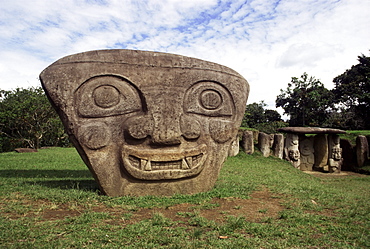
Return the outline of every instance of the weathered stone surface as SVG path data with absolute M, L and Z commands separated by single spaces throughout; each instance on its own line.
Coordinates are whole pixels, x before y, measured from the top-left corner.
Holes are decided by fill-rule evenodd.
M 361 135 L 358 135 L 356 139 L 356 148 L 357 162 L 359 167 L 362 167 L 367 160 L 369 156 L 369 148 L 367 140 L 365 136 Z
M 269 140 L 270 138 L 269 147 L 272 148 L 274 141 L 274 134 L 269 134 L 270 137 Z
M 285 143 L 284 154 L 284 158 L 290 162 L 291 162 L 294 167 L 298 169 L 300 168 L 300 158 L 299 143 L 299 139 L 298 135 L 290 133 L 289 132 L 286 136 Z
M 260 132 L 258 138 L 258 147 L 262 153 L 264 157 L 266 157 L 270 156 L 270 151 L 271 137 L 270 135 L 263 132 Z
M 254 152 L 254 137 L 253 132 L 248 130 L 244 130 L 242 136 L 242 145 L 243 151 L 247 154 L 253 154 Z
M 356 165 L 357 165 L 356 158 L 356 153 L 354 147 L 349 140 L 345 139 L 341 139 L 340 142 L 340 146 L 342 149 L 342 155 L 343 159 L 342 168 L 343 171 L 353 171 Z
M 16 148 L 15 151 L 19 153 L 27 153 L 34 152 L 38 152 L 38 151 L 37 149 L 27 148 Z
M 329 155 L 330 155 L 328 163 L 330 173 L 340 173 L 343 162 L 342 153 L 342 149 L 340 146 L 340 139 L 339 135 L 335 134 L 331 134 L 328 136 L 329 144 Z
M 177 55 L 144 51 L 124 50 L 102 50 L 82 53 L 65 57 L 52 64 L 41 73 L 40 77 L 43 88 L 60 116 L 70 138 L 100 186 L 102 192 L 110 196 L 131 195 L 171 195 L 176 193 L 191 194 L 208 190 L 212 188 L 231 145 L 235 138 L 242 119 L 249 90 L 249 86 L 246 80 L 236 72 L 224 66 L 201 60 Z
M 239 133 L 234 140 L 232 142 L 229 148 L 228 156 L 232 157 L 238 155 L 240 148 Z
M 284 138 L 283 134 L 274 134 L 274 141 L 272 147 L 273 155 L 278 158 L 283 159 L 284 153 Z
M 285 127 L 277 129 L 279 130 L 277 131 L 287 133 L 306 134 L 345 134 L 346 132 L 346 131 L 338 129 L 329 128 L 311 127 Z
M 322 171 L 326 169 L 328 161 L 328 144 L 327 135 L 325 134 L 319 134 L 314 137 L 314 152 L 315 150 L 314 156 L 315 160 L 314 169 L 317 170 Z
M 314 137 L 308 137 L 303 135 L 299 137 L 299 141 L 300 159 L 300 169 L 304 171 L 311 171 L 313 170 L 314 162 Z
M 253 130 L 252 133 L 253 133 L 253 137 L 254 141 L 258 142 L 259 131 L 257 130 Z

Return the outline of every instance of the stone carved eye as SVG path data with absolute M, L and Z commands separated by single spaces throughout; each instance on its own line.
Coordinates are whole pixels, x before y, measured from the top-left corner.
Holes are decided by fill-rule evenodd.
M 142 106 L 141 99 L 137 90 L 133 87 L 131 83 L 123 78 L 116 76 L 104 75 L 102 76 L 97 76 L 89 79 L 79 87 L 75 94 L 75 101 L 79 114 L 83 117 L 103 117 L 119 115 L 135 112 L 142 110 Z
M 215 117 L 220 116 L 233 116 L 234 104 L 231 95 L 225 87 L 220 84 L 215 82 L 203 81 L 195 84 L 189 89 L 185 95 L 184 106 L 186 112 L 191 113 Z
M 120 100 L 119 96 L 120 92 L 113 86 L 108 85 L 104 85 L 99 87 L 98 87 L 94 90 L 93 94 L 93 98 L 95 102 L 96 105 L 101 107 L 104 108 L 109 108 L 114 106 L 118 104 Z
M 221 96 L 220 93 L 214 90 L 211 90 L 207 89 L 201 93 L 200 100 L 201 105 L 206 109 L 212 110 L 216 109 L 221 106 L 221 105 L 223 101 Z

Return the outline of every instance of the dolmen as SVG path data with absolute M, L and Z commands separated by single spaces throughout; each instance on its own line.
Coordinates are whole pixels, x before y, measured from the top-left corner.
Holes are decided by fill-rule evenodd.
M 345 134 L 346 131 L 330 128 L 308 127 L 284 127 L 277 130 L 286 134 L 284 149 L 284 158 L 292 163 L 293 166 L 301 170 L 305 170 L 310 171 L 314 170 L 321 171 L 328 171 L 331 173 L 340 173 L 343 161 L 342 154 L 342 149 L 340 145 L 340 139 L 338 134 Z M 315 136 L 306 136 L 306 134 L 315 134 Z
M 155 195 L 192 194 L 210 190 L 214 185 L 223 163 L 229 153 L 234 155 L 238 129 L 242 120 L 249 91 L 249 84 L 242 76 L 230 68 L 211 62 L 179 55 L 147 51 L 127 50 L 102 50 L 80 53 L 64 57 L 47 67 L 40 75 L 42 85 L 49 99 L 59 115 L 72 142 L 99 185 L 102 193 L 111 196 L 134 195 L 132 196 Z

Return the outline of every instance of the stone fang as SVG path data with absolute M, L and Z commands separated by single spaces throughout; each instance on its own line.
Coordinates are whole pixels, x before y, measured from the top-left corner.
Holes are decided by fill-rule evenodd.
M 186 157 L 185 159 L 190 169 L 193 168 L 193 157 L 189 156 L 191 157 Z
M 141 159 L 140 158 L 140 163 L 141 169 L 146 171 L 150 171 L 152 170 L 151 163 L 149 160 Z
M 185 158 L 183 158 L 181 164 L 181 169 L 190 169 L 190 168 L 187 162 L 186 162 Z

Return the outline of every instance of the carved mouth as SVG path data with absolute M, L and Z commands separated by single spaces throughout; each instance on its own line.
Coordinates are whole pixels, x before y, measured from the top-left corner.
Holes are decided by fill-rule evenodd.
M 205 149 L 206 149 L 206 145 L 204 144 L 192 149 L 183 150 L 135 149 L 125 145 L 122 151 L 122 156 L 125 169 L 135 178 L 145 180 L 155 180 L 176 179 L 194 176 L 200 173 L 204 167 L 204 163 L 207 157 Z

